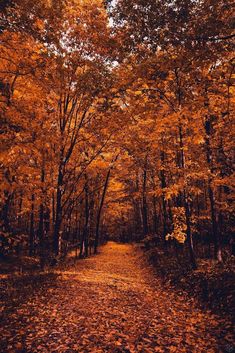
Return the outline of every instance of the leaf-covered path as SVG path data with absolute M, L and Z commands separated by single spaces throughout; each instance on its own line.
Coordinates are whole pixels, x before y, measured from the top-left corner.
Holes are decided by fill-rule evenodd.
M 148 353 L 155 352 L 208 352 L 226 352 L 226 348 L 231 351 L 232 347 L 223 337 L 229 338 L 229 324 L 208 312 L 200 310 L 193 301 L 178 293 L 169 287 L 164 287 L 158 279 L 154 276 L 137 251 L 133 251 L 133 245 L 122 245 L 110 242 L 102 248 L 99 255 L 77 262 L 66 270 L 59 272 L 58 278 L 39 285 L 35 283 L 32 294 L 28 293 L 30 287 L 21 288 L 10 306 L 4 306 L 0 335 L 1 339 L 1 352 L 68 352 L 111 352 L 144 352 Z

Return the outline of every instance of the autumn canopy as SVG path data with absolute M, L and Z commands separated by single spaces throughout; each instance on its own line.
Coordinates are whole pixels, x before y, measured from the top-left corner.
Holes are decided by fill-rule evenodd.
M 91 0 L 3 0 L 0 5 L 0 61 L 1 175 L 1 201 L 0 248 L 1 256 L 16 252 L 27 252 L 40 258 L 42 268 L 48 263 L 65 255 L 72 249 L 79 249 L 80 257 L 87 256 L 93 248 L 96 253 L 98 245 L 109 238 L 122 241 L 142 241 L 162 245 L 163 249 L 172 248 L 176 252 L 183 248 L 188 255 L 193 268 L 197 268 L 197 258 L 204 246 L 211 245 L 210 252 L 219 262 L 223 261 L 223 247 L 232 244 L 232 206 L 234 179 L 232 167 L 234 88 L 234 63 L 232 19 L 232 1 L 157 0 L 125 0 L 113 1 Z

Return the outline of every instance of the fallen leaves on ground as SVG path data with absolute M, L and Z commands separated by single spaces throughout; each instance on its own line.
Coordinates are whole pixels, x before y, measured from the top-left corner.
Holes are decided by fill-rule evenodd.
M 193 298 L 188 298 L 184 294 L 180 295 L 169 286 L 164 286 L 142 259 L 138 252 L 133 245 L 110 243 L 102 247 L 100 255 L 76 262 L 69 268 L 57 270 L 57 273 L 43 281 L 39 280 L 20 288 L 20 282 L 13 288 L 13 292 L 3 303 L 2 315 L 0 332 L 2 353 L 13 352 L 59 352 L 64 353 L 81 352 L 104 353 L 102 352 L 131 353 L 172 352 L 201 353 L 232 352 L 233 346 L 232 327 L 229 321 L 199 308 Z

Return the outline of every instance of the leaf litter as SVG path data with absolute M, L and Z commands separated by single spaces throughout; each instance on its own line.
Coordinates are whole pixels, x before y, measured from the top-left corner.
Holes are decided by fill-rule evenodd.
M 0 332 L 1 342 L 0 348 L 2 353 L 13 352 L 19 353 L 28 352 L 33 353 L 58 352 L 62 353 L 85 352 L 97 353 L 102 352 L 130 353 L 175 352 L 198 353 L 203 352 L 207 353 L 232 352 L 233 347 L 232 324 L 228 320 L 200 307 L 195 300 L 182 293 L 177 292 L 169 285 L 164 284 L 151 270 L 134 245 L 110 243 L 102 247 L 99 255 L 75 262 L 73 266 L 57 269 L 56 276 L 50 277 L 44 281 L 35 279 L 32 286 L 28 283 L 22 287 L 18 281 L 9 296 L 9 284 L 6 292 L 8 296 L 2 295 L 3 303 Z

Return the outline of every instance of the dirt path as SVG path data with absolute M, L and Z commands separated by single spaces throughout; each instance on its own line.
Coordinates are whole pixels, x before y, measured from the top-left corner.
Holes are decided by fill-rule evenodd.
M 208 312 L 203 311 L 196 307 L 193 300 L 189 301 L 172 290 L 164 288 L 144 264 L 137 252 L 133 252 L 133 246 L 110 243 L 103 247 L 99 255 L 78 262 L 67 270 L 59 273 L 57 280 L 52 280 L 41 285 L 34 284 L 34 290 L 32 295 L 28 295 L 26 287 L 21 289 L 22 296 L 20 301 L 13 302 L 10 307 L 4 307 L 0 336 L 2 340 L 1 347 L 1 352 L 41 352 L 45 353 L 58 352 L 101 352 L 147 352 L 177 352 L 200 353 L 232 352 L 232 346 L 229 342 L 230 338 L 226 329 L 227 323 Z M 223 340 L 226 334 L 227 341 Z

